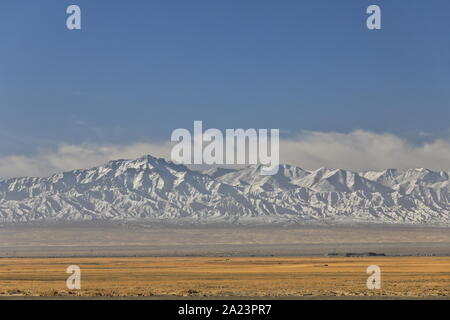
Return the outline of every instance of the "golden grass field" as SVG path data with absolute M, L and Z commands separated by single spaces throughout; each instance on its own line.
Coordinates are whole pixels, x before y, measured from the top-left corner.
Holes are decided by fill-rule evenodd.
M 240 297 L 353 296 L 450 297 L 450 257 L 365 257 L 361 258 L 329 257 L 168 257 L 146 258 L 0 258 L 0 296 L 156 296 L 231 297 Z M 368 265 L 378 265 L 382 272 L 382 290 L 368 290 L 366 286 L 367 275 L 366 270 Z M 70 265 L 78 265 L 81 269 L 81 290 L 67 290 L 66 285 L 66 268 Z

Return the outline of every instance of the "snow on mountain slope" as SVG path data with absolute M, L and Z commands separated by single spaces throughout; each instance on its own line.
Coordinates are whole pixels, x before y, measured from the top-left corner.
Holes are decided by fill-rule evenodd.
M 353 223 L 357 222 L 372 223 L 428 224 L 450 225 L 450 210 L 449 173 L 418 169 L 373 171 L 357 173 L 338 169 L 334 170 L 322 168 L 311 172 L 294 166 L 282 165 L 275 176 L 260 176 L 259 166 L 253 165 L 239 170 L 215 168 L 204 172 L 193 171 L 184 166 L 149 156 L 133 160 L 116 160 L 95 168 L 66 172 L 43 178 L 28 177 L 0 180 L 0 223 L 64 223 L 78 221 L 164 221 L 174 223 L 194 222 L 199 223 L 221 222 L 234 223 Z
M 369 180 L 352 172 L 339 169 L 333 170 L 324 168 L 320 168 L 302 179 L 296 181 L 297 185 L 306 187 L 318 192 L 343 192 L 345 193 L 357 191 L 363 191 L 369 193 L 375 192 L 386 193 L 392 192 L 393 190 L 375 181 Z
M 224 183 L 234 186 L 240 190 L 251 191 L 271 191 L 278 189 L 288 190 L 298 187 L 292 182 L 306 176 L 311 173 L 300 168 L 299 168 L 288 165 L 280 165 L 277 175 L 269 176 L 260 175 L 261 169 L 261 165 L 252 165 L 240 170 L 235 170 L 228 172 L 221 172 L 224 174 L 218 175 L 215 171 L 212 176 L 210 172 L 204 172 Z
M 400 190 L 406 193 L 411 193 L 415 187 L 425 187 L 437 189 L 442 188 L 449 188 L 449 174 L 445 172 L 435 172 L 428 169 L 419 168 L 417 169 L 388 169 L 380 172 L 370 171 L 361 173 L 362 176 L 370 180 L 378 182 L 391 188 L 396 190 Z

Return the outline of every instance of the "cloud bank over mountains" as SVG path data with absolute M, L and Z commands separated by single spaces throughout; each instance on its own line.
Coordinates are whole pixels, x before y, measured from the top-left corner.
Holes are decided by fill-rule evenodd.
M 439 138 L 419 145 L 414 145 L 405 139 L 393 134 L 382 134 L 361 130 L 357 130 L 349 133 L 321 132 L 306 132 L 297 138 L 281 141 L 281 163 L 291 163 L 309 169 L 316 169 L 320 167 L 339 168 L 355 171 L 378 170 L 389 168 L 427 168 L 435 170 L 450 171 L 450 139 Z
M 280 163 L 289 164 L 312 170 L 322 167 L 343 169 L 355 171 L 378 170 L 389 168 L 425 168 L 450 171 L 450 139 L 439 138 L 417 145 L 410 142 L 406 139 L 391 133 L 381 134 L 363 130 L 356 130 L 349 133 L 306 131 L 295 137 L 280 140 Z M 172 143 L 168 142 L 154 143 L 139 142 L 126 145 L 116 144 L 62 144 L 50 150 L 46 149 L 30 155 L 6 155 L 0 157 L 0 178 L 27 176 L 34 176 L 43 177 L 54 173 L 76 169 L 93 167 L 114 159 L 128 159 L 135 158 L 148 154 L 169 159 Z

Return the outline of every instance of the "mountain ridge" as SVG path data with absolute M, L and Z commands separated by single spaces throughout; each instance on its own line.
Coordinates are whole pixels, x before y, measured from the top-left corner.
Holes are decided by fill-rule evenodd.
M 88 169 L 80 169 L 54 174 L 48 177 L 23 177 L 0 180 L 0 224 L 31 223 L 67 223 L 85 221 L 135 222 L 158 221 L 183 224 L 188 222 L 204 224 L 221 222 L 233 224 L 310 223 L 344 224 L 363 223 L 413 224 L 450 226 L 450 176 L 448 172 L 421 168 L 411 169 L 389 169 L 377 171 L 354 172 L 349 170 L 321 168 L 312 171 L 289 165 L 282 165 L 275 176 L 260 176 L 258 166 L 254 165 L 239 169 L 214 168 L 204 171 L 196 171 L 164 159 L 147 155 L 136 159 L 113 160 L 99 166 Z

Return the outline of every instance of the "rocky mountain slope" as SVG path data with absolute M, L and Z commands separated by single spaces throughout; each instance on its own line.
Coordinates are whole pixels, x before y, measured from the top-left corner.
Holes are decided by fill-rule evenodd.
M 450 225 L 450 178 L 448 172 L 437 172 L 425 169 L 390 169 L 382 171 L 355 172 L 322 168 L 311 171 L 283 164 L 276 176 L 260 176 L 258 166 L 250 166 L 240 170 L 226 169 L 213 169 L 203 172 L 192 171 L 185 166 L 148 156 L 133 160 L 116 160 L 92 169 L 71 171 L 44 178 L 22 177 L 0 181 L 0 223 L 7 224 L 40 222 L 45 223 L 87 221 L 145 222 L 154 221 L 166 221 L 172 223 L 212 223 L 217 222 L 236 223 L 327 223 L 372 223 Z

